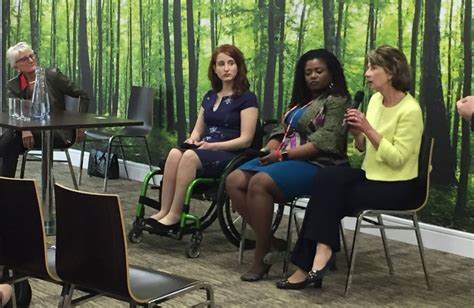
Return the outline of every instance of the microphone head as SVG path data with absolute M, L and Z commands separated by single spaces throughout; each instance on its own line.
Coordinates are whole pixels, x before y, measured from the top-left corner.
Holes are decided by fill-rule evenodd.
M 358 108 L 362 102 L 364 98 L 364 94 L 365 95 L 363 91 L 360 90 L 355 93 L 353 102 L 351 108 L 355 109 L 359 109 Z

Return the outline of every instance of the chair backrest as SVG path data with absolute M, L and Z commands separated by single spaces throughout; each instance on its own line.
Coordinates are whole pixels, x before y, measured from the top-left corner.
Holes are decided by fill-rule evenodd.
M 52 273 L 49 272 L 47 264 L 45 237 L 43 222 L 43 216 L 36 185 L 33 179 L 19 179 L 0 177 L 0 234 L 2 246 L 0 249 L 2 256 L 2 263 L 9 268 L 21 274 L 47 280 L 54 280 Z
M 72 97 L 68 95 L 64 95 L 65 109 L 67 111 L 72 111 L 77 112 L 79 111 L 80 101 L 80 96 L 78 97 Z
M 70 189 L 56 183 L 55 188 L 57 226 L 56 247 L 56 268 L 58 276 L 65 282 L 70 283 L 116 297 L 130 299 L 128 280 L 128 272 L 127 247 L 119 198 L 117 195 L 109 195 L 83 192 Z
M 423 132 L 420 148 L 418 164 L 417 190 L 419 192 L 417 204 L 421 205 L 415 210 L 421 210 L 426 204 L 428 200 L 429 194 L 430 180 L 430 176 L 432 168 L 431 164 L 432 160 L 432 156 L 434 144 L 434 138 L 428 136 Z
M 262 147 L 263 143 L 264 131 L 260 120 L 257 120 L 256 128 L 255 131 L 252 142 L 250 146 L 250 148 L 256 150 L 260 150 Z
M 127 118 L 130 119 L 144 121 L 143 128 L 151 130 L 153 126 L 153 115 L 154 95 L 154 91 L 152 88 L 132 86 L 129 101 Z

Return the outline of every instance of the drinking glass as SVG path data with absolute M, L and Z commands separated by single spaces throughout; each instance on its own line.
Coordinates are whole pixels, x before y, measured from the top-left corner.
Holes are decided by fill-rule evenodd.
M 20 99 L 18 98 L 9 98 L 8 103 L 9 101 L 9 116 L 13 118 L 19 118 L 21 113 Z
M 31 100 L 23 99 L 21 101 L 21 119 L 26 121 L 30 121 L 31 117 L 32 107 L 32 102 Z

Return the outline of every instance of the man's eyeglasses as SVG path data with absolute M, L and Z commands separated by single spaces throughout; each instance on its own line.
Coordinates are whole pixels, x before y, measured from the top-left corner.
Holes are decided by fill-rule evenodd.
M 23 62 L 21 63 L 25 63 L 27 62 L 31 59 L 32 61 L 36 60 L 36 55 L 34 54 L 30 54 L 32 55 L 28 55 L 21 58 L 17 60 L 16 59 L 16 63 Z

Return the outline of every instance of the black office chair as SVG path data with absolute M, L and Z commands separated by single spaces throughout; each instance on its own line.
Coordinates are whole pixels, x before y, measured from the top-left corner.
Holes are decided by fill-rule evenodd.
M 199 305 L 214 307 L 214 300 L 212 287 L 206 283 L 155 270 L 128 265 L 127 244 L 119 196 L 81 192 L 56 184 L 55 189 L 57 212 L 56 263 L 57 273 L 65 284 L 62 306 L 68 307 L 83 297 L 72 300 L 74 289 L 79 287 L 90 292 L 86 297 L 97 295 L 105 296 L 129 303 L 131 308 L 137 305 L 148 307 L 153 307 L 157 304 L 195 290 L 202 289 L 206 291 L 206 300 Z
M 31 289 L 26 279 L 30 277 L 56 283 L 60 282 L 55 270 L 55 249 L 46 249 L 46 244 L 42 210 L 38 195 L 38 190 L 34 181 L 30 179 L 17 179 L 0 177 L 0 263 L 3 267 L 3 282 L 15 284 L 15 296 L 17 304 L 22 307 L 27 307 L 31 299 Z
M 348 272 L 346 281 L 345 294 L 347 296 L 351 286 L 357 248 L 357 241 L 361 228 L 379 229 L 381 234 L 382 241 L 389 270 L 390 276 L 394 273 L 392 262 L 389 253 L 385 231 L 389 229 L 402 230 L 414 230 L 416 235 L 420 255 L 425 277 L 427 288 L 431 291 L 431 285 L 424 255 L 424 249 L 417 217 L 417 213 L 427 205 L 429 194 L 432 154 L 434 143 L 434 139 L 423 135 L 419 156 L 419 161 L 417 182 L 419 198 L 411 210 L 376 210 L 368 209 L 354 215 L 357 219 L 352 244 L 352 249 L 350 255 Z M 410 216 L 414 226 L 384 225 L 382 215 Z M 347 247 L 342 226 L 340 229 L 342 234 L 344 248 L 347 252 Z M 369 217 L 374 217 L 378 220 L 374 220 Z M 369 224 L 363 224 L 365 222 Z
M 82 178 L 82 170 L 86 143 L 91 142 L 107 142 L 107 149 L 106 170 L 109 170 L 111 154 L 116 148 L 120 149 L 127 178 L 129 178 L 124 147 L 137 147 L 139 146 L 124 143 L 125 139 L 136 138 L 143 139 L 145 146 L 150 171 L 152 171 L 151 156 L 147 139 L 148 134 L 151 132 L 153 125 L 153 115 L 154 89 L 143 87 L 132 86 L 129 101 L 127 118 L 137 120 L 143 121 L 143 126 L 130 126 L 123 128 L 118 131 L 114 131 L 99 129 L 90 129 L 85 132 L 85 137 L 83 141 L 80 161 L 79 184 L 80 186 Z M 107 172 L 104 178 L 103 191 L 106 192 L 107 188 L 108 177 Z
M 75 188 L 78 189 L 78 186 L 75 173 L 73 167 L 69 151 L 67 150 L 71 147 L 76 143 L 75 139 L 74 142 L 72 142 L 65 147 L 61 148 L 55 148 L 54 151 L 64 152 L 67 160 L 61 159 L 56 159 L 52 161 L 55 162 L 67 163 L 70 171 L 72 182 Z M 24 174 L 27 161 L 41 161 L 41 151 L 38 147 L 30 150 L 27 149 L 23 154 L 20 173 L 20 178 L 24 178 Z M 65 106 L 66 111 L 79 111 L 80 101 L 80 97 L 75 98 L 64 94 Z

